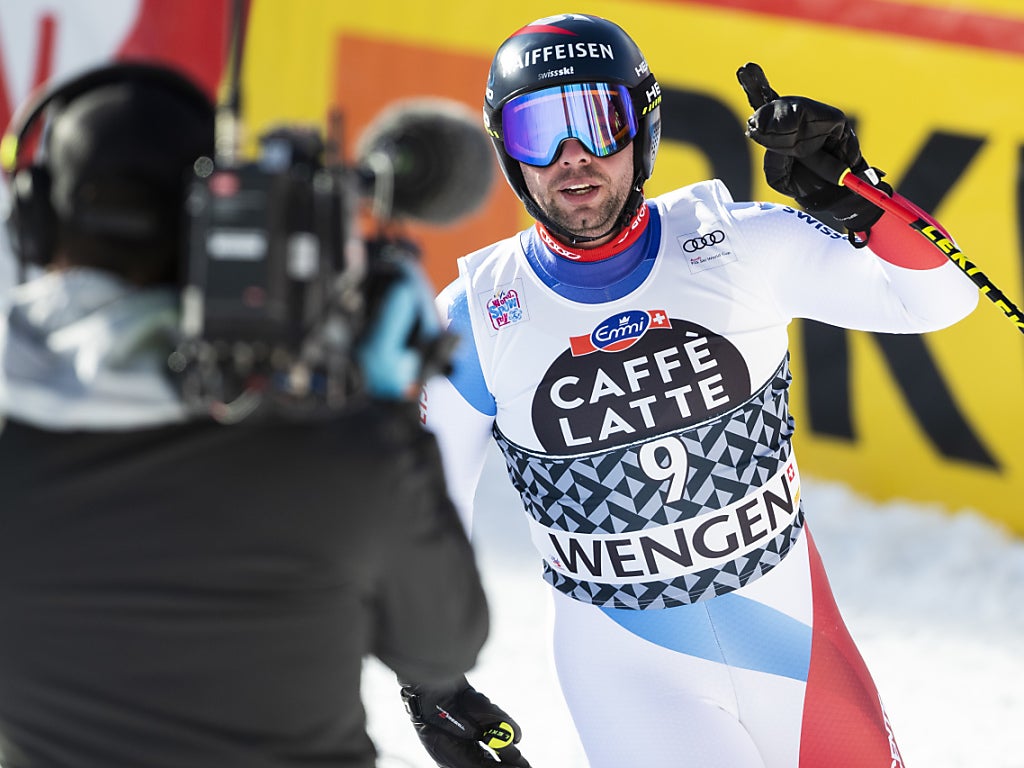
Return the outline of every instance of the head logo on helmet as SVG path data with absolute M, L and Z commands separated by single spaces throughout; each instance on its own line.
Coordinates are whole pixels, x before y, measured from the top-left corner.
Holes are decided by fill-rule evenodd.
M 661 89 L 636 43 L 616 24 L 600 17 L 576 14 L 565 14 L 536 20 L 516 31 L 498 47 L 489 72 L 483 114 L 484 124 L 508 183 L 524 204 L 529 214 L 557 234 L 575 243 L 588 240 L 564 230 L 549 220 L 529 194 L 519 164 L 506 150 L 501 111 L 509 101 L 531 92 L 574 83 L 597 83 L 625 87 L 628 91 L 637 126 L 633 142 L 634 187 L 616 224 L 625 227 L 643 202 L 642 184 L 651 176 L 660 138 L 660 115 Z

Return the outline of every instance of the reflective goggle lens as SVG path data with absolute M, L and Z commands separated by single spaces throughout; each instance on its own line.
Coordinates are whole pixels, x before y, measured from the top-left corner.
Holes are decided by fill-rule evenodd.
M 554 162 L 562 142 L 570 138 L 578 139 L 591 154 L 600 157 L 611 155 L 628 145 L 637 133 L 637 123 L 628 90 L 625 86 L 599 83 L 582 83 L 557 86 L 521 95 L 510 100 L 501 110 L 504 148 L 512 158 L 530 165 L 546 166 Z

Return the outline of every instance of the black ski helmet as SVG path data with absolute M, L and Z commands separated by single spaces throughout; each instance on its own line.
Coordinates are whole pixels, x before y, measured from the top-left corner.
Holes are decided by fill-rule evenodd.
M 651 176 L 660 140 L 660 113 L 661 89 L 638 46 L 621 27 L 603 18 L 581 14 L 563 14 L 536 20 L 513 33 L 496 51 L 489 72 L 483 112 L 484 125 L 491 139 L 505 177 L 532 217 L 554 232 L 575 243 L 598 238 L 582 238 L 553 223 L 541 210 L 528 191 L 518 162 L 507 153 L 503 142 L 502 109 L 509 100 L 522 94 L 563 84 L 597 82 L 628 87 L 638 127 L 633 143 L 634 178 L 632 190 L 614 228 L 627 225 L 643 202 L 643 184 Z

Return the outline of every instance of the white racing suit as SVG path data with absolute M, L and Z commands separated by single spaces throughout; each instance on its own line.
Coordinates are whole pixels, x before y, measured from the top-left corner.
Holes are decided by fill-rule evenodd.
M 721 182 L 702 182 L 649 201 L 638 224 L 643 233 L 628 249 L 597 263 L 578 263 L 550 251 L 536 227 L 459 259 L 459 277 L 438 297 L 451 329 L 463 337 L 453 374 L 431 381 L 424 391 L 424 421 L 440 440 L 451 493 L 467 527 L 488 439 L 496 439 L 523 505 L 555 599 L 555 655 L 559 679 L 592 768 L 774 768 L 903 765 L 875 687 L 841 619 L 805 521 L 789 400 L 787 324 L 796 316 L 861 330 L 913 333 L 942 328 L 969 314 L 978 300 L 974 285 L 919 235 L 888 214 L 875 226 L 869 247 L 856 249 L 842 236 L 801 211 L 778 205 L 733 202 Z

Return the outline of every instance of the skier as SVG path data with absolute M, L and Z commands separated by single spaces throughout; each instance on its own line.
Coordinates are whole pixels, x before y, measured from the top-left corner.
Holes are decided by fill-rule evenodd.
M 499 46 L 488 76 L 483 118 L 505 176 L 536 225 L 459 259 L 459 276 L 438 297 L 450 328 L 463 338 L 451 375 L 429 381 L 423 395 L 424 423 L 439 439 L 451 492 L 467 528 L 489 438 L 497 441 L 522 502 L 554 601 L 554 653 L 560 684 L 592 768 L 799 768 L 903 765 L 876 688 L 840 617 L 805 517 L 788 397 L 790 378 L 787 325 L 798 317 L 866 331 L 917 333 L 948 327 L 973 311 L 978 293 L 950 262 L 898 219 L 812 172 L 801 159 L 825 151 L 861 177 L 892 193 L 861 155 L 857 138 L 842 111 L 811 99 L 789 96 L 770 100 L 749 119 L 749 136 L 768 147 L 764 167 L 770 185 L 807 209 L 834 216 L 847 231 L 839 232 L 795 206 L 733 200 L 720 180 L 701 181 L 646 200 L 643 185 L 652 174 L 660 140 L 660 87 L 638 46 L 617 24 L 594 16 L 569 14 L 534 20 Z

